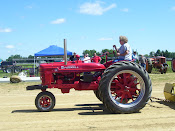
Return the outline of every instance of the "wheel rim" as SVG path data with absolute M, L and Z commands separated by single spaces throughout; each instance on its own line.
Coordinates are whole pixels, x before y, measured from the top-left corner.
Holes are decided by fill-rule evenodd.
M 108 90 L 109 95 L 111 99 L 116 105 L 121 107 L 128 108 L 132 107 L 138 104 L 142 99 L 145 93 L 145 84 L 143 79 L 137 72 L 130 70 L 124 70 L 119 72 L 113 76 L 109 83 Z
M 11 73 L 11 69 L 7 69 L 7 73 Z
M 20 69 L 15 69 L 15 73 L 21 72 L 20 71 Z
M 38 100 L 38 104 L 40 109 L 45 110 L 49 109 L 50 108 L 52 104 L 52 100 L 50 96 L 46 95 L 41 96 Z

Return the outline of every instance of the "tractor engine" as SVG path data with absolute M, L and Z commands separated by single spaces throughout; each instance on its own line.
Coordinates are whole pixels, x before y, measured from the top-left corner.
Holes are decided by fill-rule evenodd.
M 69 61 L 67 65 L 64 65 L 64 62 L 58 62 L 46 64 L 41 64 L 40 67 L 40 77 L 42 81 L 42 85 L 45 86 L 47 86 L 49 88 L 57 88 L 61 89 L 63 93 L 68 93 L 68 89 L 69 91 L 72 87 L 73 88 L 76 90 L 89 90 L 87 89 L 96 90 L 98 87 L 99 82 L 101 78 L 102 77 L 100 77 L 106 68 L 104 65 L 97 63 L 84 63 L 81 61 L 75 62 Z M 67 91 L 64 90 L 67 89 Z

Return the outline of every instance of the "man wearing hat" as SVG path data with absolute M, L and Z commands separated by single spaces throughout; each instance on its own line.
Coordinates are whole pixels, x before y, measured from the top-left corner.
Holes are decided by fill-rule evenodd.
M 77 60 L 76 57 L 76 53 L 74 51 L 73 55 L 69 58 L 70 61 L 74 61 Z
M 138 52 L 134 51 L 133 50 L 132 59 L 134 62 L 138 62 L 138 58 L 137 53 Z

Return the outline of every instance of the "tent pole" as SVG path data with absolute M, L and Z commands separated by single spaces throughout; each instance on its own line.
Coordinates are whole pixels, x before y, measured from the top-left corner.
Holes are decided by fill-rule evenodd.
M 64 64 L 67 65 L 67 43 L 65 38 L 64 41 Z
M 35 74 L 35 55 L 34 57 L 34 76 Z

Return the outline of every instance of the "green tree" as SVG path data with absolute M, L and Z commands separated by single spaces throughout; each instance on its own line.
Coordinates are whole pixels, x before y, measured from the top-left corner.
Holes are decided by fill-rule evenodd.
M 110 53 L 108 55 L 108 57 L 114 57 L 114 54 L 112 49 L 104 49 L 103 48 L 102 53 L 108 53 L 106 52 Z
M 153 51 L 152 50 L 149 54 L 149 57 L 154 57 L 155 56 L 155 52 Z
M 33 59 L 34 57 L 35 56 L 29 55 L 28 58 Z
M 18 54 L 15 55 L 11 55 L 6 61 L 12 61 L 14 59 L 21 59 L 23 57 Z
M 161 56 L 162 54 L 160 50 L 158 49 L 155 54 L 155 56 Z
M 166 50 L 165 49 L 164 55 L 165 57 L 170 58 L 170 52 L 169 52 Z
M 91 57 L 95 54 L 93 53 L 97 53 L 96 50 L 92 49 L 94 50 L 85 50 L 83 51 L 83 55 L 84 55 L 88 54 L 89 56 L 90 57 Z

